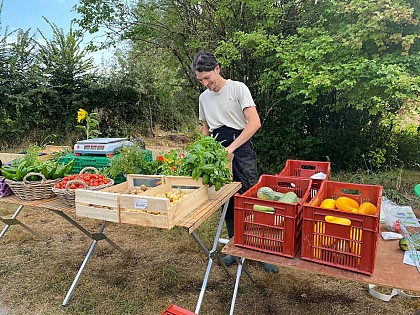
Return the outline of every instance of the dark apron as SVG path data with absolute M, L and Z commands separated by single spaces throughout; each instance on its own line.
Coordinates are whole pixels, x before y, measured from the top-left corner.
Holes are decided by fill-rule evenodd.
M 237 181 L 242 183 L 242 187 L 239 191 L 241 194 L 247 190 L 258 182 L 258 178 L 256 155 L 255 151 L 252 148 L 252 144 L 250 139 L 234 151 L 234 158 L 232 164 L 233 181 Z M 225 147 L 229 146 L 241 133 L 243 131 L 224 126 L 214 130 L 212 133 L 215 138 Z M 233 219 L 234 211 L 234 198 L 232 197 L 229 202 L 226 219 Z

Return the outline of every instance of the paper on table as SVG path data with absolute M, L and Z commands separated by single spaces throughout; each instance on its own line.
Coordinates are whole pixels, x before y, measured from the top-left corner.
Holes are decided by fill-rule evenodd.
M 416 251 L 416 259 L 413 259 L 411 255 L 412 255 L 412 252 L 408 251 L 405 251 L 403 262 L 405 264 L 413 266 L 420 267 L 419 265 L 420 263 L 420 251 Z

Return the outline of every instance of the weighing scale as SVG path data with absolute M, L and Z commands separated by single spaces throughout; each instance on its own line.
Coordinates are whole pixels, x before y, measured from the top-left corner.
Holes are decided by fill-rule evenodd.
M 79 141 L 74 145 L 74 152 L 76 156 L 85 155 L 83 154 L 103 155 L 112 156 L 120 147 L 125 146 L 129 146 L 134 145 L 126 138 L 95 138 Z

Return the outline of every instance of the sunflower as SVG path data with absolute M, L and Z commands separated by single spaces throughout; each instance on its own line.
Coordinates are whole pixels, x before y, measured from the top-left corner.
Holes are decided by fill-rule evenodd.
M 88 114 L 88 112 L 81 108 L 80 108 L 78 112 L 77 113 L 77 122 L 79 123 L 84 120 L 85 120 Z

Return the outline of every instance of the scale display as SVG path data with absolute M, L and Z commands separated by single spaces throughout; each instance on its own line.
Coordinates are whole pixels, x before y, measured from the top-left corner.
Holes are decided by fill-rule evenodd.
M 133 145 L 127 138 L 95 138 L 79 141 L 74 145 L 74 152 L 76 155 L 91 154 L 104 155 L 108 154 L 112 154 L 122 146 Z

